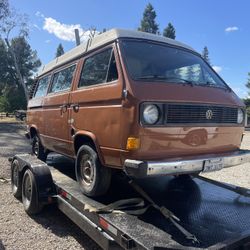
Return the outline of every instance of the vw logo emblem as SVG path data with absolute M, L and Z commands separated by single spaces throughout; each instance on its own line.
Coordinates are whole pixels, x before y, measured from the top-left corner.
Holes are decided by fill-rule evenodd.
M 213 115 L 213 114 L 212 110 L 207 110 L 206 113 L 206 119 L 208 119 L 208 120 L 212 119 Z

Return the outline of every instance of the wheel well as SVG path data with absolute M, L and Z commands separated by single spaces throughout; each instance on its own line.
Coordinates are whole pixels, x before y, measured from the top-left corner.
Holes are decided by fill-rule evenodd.
M 88 136 L 84 135 L 80 135 L 76 137 L 74 143 L 74 147 L 76 155 L 80 147 L 84 144 L 84 145 L 88 145 L 92 147 L 96 150 L 96 147 L 94 142 L 92 138 Z
M 31 127 L 30 130 L 30 135 L 32 139 L 37 133 L 36 129 L 33 127 Z

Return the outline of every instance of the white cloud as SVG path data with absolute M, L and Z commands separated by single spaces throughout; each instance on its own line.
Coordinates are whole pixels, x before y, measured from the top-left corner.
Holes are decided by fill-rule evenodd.
M 213 69 L 218 73 L 220 73 L 222 71 L 222 67 L 218 66 L 212 66 Z
M 35 15 L 38 17 L 45 18 L 45 17 L 40 11 L 36 11 Z
M 48 39 L 49 40 L 45 40 L 45 43 L 50 43 L 52 41 Z
M 232 27 L 227 27 L 225 30 L 225 32 L 229 32 L 227 33 L 237 31 L 240 29 L 236 26 L 230 26 Z
M 79 34 L 81 38 L 82 41 L 86 40 L 89 38 L 90 32 L 89 30 L 85 30 L 82 28 L 80 24 L 67 24 L 61 23 L 58 21 L 51 17 L 44 17 L 44 22 L 43 29 L 47 31 L 51 34 L 53 34 L 60 39 L 66 41 L 75 41 L 75 29 L 77 29 L 79 30 Z M 96 34 L 100 33 L 96 31 Z
M 75 40 L 75 36 L 74 29 L 78 29 L 80 34 L 84 32 L 83 31 L 79 24 L 74 25 L 70 25 L 61 23 L 50 17 L 46 17 L 44 21 L 44 24 L 43 29 L 54 35 L 60 39 L 67 41 L 73 41 Z

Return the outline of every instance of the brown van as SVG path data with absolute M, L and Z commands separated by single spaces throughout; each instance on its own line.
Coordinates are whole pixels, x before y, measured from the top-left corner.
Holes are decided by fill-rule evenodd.
M 109 186 L 113 169 L 123 170 L 127 175 L 138 178 L 159 175 L 175 175 L 213 171 L 247 162 L 250 158 L 250 153 L 239 149 L 244 131 L 245 113 L 244 104 L 212 68 L 191 48 L 179 42 L 156 35 L 141 32 L 113 29 L 97 36 L 88 42 L 77 47 L 46 65 L 38 78 L 34 93 L 28 104 L 27 121 L 29 134 L 32 139 L 32 149 L 39 159 L 45 160 L 48 153 L 53 151 L 76 159 L 75 168 L 76 176 L 82 192 L 90 196 L 105 194 Z

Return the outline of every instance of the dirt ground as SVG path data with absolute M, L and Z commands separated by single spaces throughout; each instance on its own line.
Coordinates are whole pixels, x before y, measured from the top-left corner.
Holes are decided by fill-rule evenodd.
M 52 206 L 46 208 L 40 215 L 32 217 L 28 216 L 24 211 L 21 202 L 12 196 L 9 182 L 10 176 L 10 165 L 7 158 L 19 153 L 25 153 L 30 152 L 30 145 L 24 136 L 25 126 L 19 123 L 14 124 L 6 123 L 0 123 L 0 250 L 7 249 L 21 249 L 19 250 L 39 249 L 100 249 L 97 244 L 93 241 L 56 208 Z M 208 174 L 204 174 L 204 176 L 217 180 L 244 187 L 250 188 L 250 163 Z M 246 132 L 242 146 L 244 148 L 250 148 L 250 132 Z
M 25 153 L 30 152 L 30 146 L 27 139 L 24 138 L 25 126 L 20 124 L 16 124 L 0 123 L 0 250 L 15 250 L 44 249 L 48 250 L 61 249 L 100 249 L 97 244 L 93 241 L 55 207 L 46 207 L 39 216 L 30 217 L 25 213 L 21 202 L 13 197 L 11 192 L 9 180 L 10 178 L 10 165 L 7 159 L 17 153 Z

